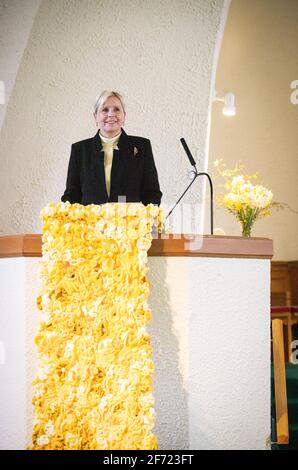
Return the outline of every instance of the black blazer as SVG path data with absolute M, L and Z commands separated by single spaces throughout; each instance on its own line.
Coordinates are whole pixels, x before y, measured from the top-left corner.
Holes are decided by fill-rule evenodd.
M 154 161 L 150 140 L 140 137 L 127 135 L 123 129 L 117 145 L 120 150 L 114 150 L 111 175 L 110 197 L 107 196 L 104 166 L 104 154 L 99 133 L 92 138 L 72 144 L 65 192 L 61 198 L 62 202 L 79 203 L 84 205 L 93 204 L 102 204 L 108 202 L 118 202 L 118 196 L 126 196 L 126 202 L 141 202 L 146 205 L 150 203 L 160 204 L 162 194 L 160 190 L 157 172 Z

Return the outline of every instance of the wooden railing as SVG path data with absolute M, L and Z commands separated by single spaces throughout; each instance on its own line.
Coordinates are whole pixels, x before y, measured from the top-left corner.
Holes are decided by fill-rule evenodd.
M 275 398 L 276 420 L 276 426 L 277 444 L 289 444 L 289 438 L 288 415 L 286 382 L 285 361 L 284 351 L 283 328 L 282 320 L 277 319 L 272 321 L 272 330 L 273 352 L 274 378 Z

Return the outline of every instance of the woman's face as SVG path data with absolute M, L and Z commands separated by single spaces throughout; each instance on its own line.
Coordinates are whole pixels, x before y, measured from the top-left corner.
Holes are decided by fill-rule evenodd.
M 110 96 L 105 102 L 102 107 L 98 109 L 94 116 L 96 122 L 100 130 L 100 133 L 105 137 L 113 137 L 120 133 L 122 126 L 123 128 L 125 117 L 125 113 L 122 107 L 120 100 L 114 96 Z

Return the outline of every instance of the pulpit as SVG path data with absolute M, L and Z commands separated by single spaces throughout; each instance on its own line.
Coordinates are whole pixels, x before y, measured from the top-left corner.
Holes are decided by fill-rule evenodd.
M 152 319 L 149 327 L 155 368 L 154 377 L 154 390 L 156 421 L 155 431 L 160 449 L 213 449 L 269 449 L 270 438 L 270 262 L 273 252 L 272 240 L 262 238 L 248 238 L 221 236 L 192 236 L 176 235 L 160 235 L 154 239 L 148 254 L 150 290 L 149 305 L 152 311 Z M 41 235 L 9 235 L 0 238 L 1 313 L 0 346 L 1 401 L 0 408 L 0 449 L 24 449 L 30 442 L 33 424 L 32 389 L 31 383 L 36 371 L 36 352 L 34 343 L 39 319 L 36 300 L 40 292 L 39 267 L 41 256 Z

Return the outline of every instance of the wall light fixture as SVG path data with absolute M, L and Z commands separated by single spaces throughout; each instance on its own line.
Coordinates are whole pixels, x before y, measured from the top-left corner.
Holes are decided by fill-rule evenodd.
M 220 101 L 224 103 L 224 105 L 222 111 L 223 115 L 228 116 L 233 116 L 236 114 L 235 99 L 235 94 L 231 92 L 226 93 L 223 97 L 218 96 L 216 90 L 214 90 L 213 102 L 214 101 Z

